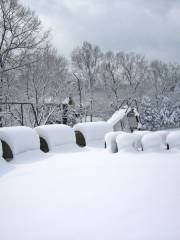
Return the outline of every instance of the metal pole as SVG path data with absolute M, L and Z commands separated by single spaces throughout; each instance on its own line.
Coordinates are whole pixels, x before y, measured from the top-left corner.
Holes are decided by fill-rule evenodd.
M 23 104 L 21 104 L 21 125 L 24 126 L 24 122 L 23 109 Z

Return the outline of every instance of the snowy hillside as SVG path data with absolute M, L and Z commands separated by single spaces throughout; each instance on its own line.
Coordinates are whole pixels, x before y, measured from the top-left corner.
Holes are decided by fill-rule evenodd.
M 153 240 L 180 240 L 180 152 L 176 151 L 156 152 L 140 152 L 132 153 L 124 152 L 113 154 L 103 149 L 79 149 L 71 149 L 71 153 L 64 153 L 62 148 L 60 153 L 58 151 L 45 154 L 34 151 L 28 153 L 20 154 L 16 159 L 9 163 L 0 160 L 0 240 L 19 240 L 23 239 L 30 240 L 90 240 L 94 239 L 101 240 Z

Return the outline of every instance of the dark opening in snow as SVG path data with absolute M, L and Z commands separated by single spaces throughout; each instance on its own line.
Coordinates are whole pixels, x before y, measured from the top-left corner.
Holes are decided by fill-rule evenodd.
M 2 144 L 3 154 L 3 158 L 8 161 L 12 160 L 13 159 L 13 155 L 12 151 L 10 147 L 5 141 L 1 140 Z
M 81 147 L 85 147 L 86 145 L 86 143 L 84 135 L 79 131 L 75 131 L 76 139 L 77 146 L 78 145 Z
M 40 138 L 40 149 L 44 152 L 46 153 L 49 152 L 49 148 L 47 143 L 45 139 L 41 137 Z

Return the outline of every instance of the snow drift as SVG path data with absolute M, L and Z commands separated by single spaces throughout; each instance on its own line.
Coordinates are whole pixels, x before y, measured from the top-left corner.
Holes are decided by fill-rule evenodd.
M 178 132 L 172 132 L 167 135 L 166 141 L 169 146 L 169 149 L 173 149 L 175 148 L 180 149 L 180 131 L 176 131 Z
M 163 142 L 162 138 L 159 134 L 155 132 L 156 133 L 150 133 L 143 136 L 141 140 L 142 147 L 143 151 L 158 151 L 162 150 Z
M 116 131 L 118 132 L 110 132 L 105 135 L 105 139 L 106 147 L 110 152 L 115 153 L 119 150 L 117 148 L 116 137 L 124 132 L 120 131 Z
M 109 132 L 113 131 L 111 124 L 101 121 L 103 122 L 89 122 L 76 124 L 74 127 L 74 129 L 76 133 L 76 141 L 80 146 L 81 144 L 82 138 L 84 138 L 83 140 L 84 144 L 81 145 L 91 145 L 92 142 L 97 141 L 101 142 L 101 145 L 104 146 L 104 141 L 105 135 Z M 78 135 L 79 133 L 79 137 Z
M 18 154 L 29 151 L 36 150 L 40 150 L 40 143 L 39 138 L 35 130 L 28 127 L 20 126 L 16 126 L 18 127 L 8 127 L 0 128 L 0 140 L 4 141 L 3 142 L 3 144 L 5 144 L 9 147 L 12 152 L 13 157 L 14 157 Z
M 48 146 L 49 151 L 50 150 L 52 150 L 56 147 L 59 147 L 63 145 L 72 144 L 76 144 L 75 134 L 73 129 L 70 127 L 66 125 L 62 124 L 54 124 L 52 125 L 45 125 L 37 127 L 35 129 L 40 137 L 41 138 L 45 140 Z
M 118 135 L 116 139 L 117 144 L 118 152 L 123 151 L 135 151 L 135 146 L 136 136 L 130 133 L 123 133 L 119 135 Z

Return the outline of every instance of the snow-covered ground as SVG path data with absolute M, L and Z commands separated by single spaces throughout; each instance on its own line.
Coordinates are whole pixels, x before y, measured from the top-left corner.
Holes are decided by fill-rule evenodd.
M 113 154 L 103 149 L 85 149 L 75 148 L 72 146 L 70 154 L 68 149 L 62 149 L 46 154 L 41 153 L 37 151 L 21 154 L 14 160 L 9 163 L 4 162 L 0 159 L 0 240 L 101 240 L 180 240 L 180 152 L 176 151 L 154 152 L 140 152 L 134 153 L 122 152 Z

